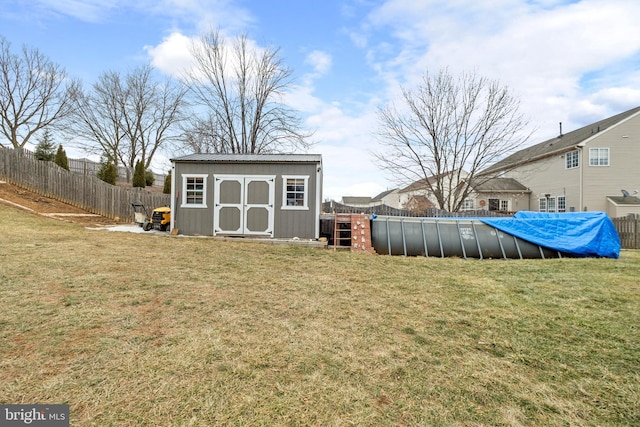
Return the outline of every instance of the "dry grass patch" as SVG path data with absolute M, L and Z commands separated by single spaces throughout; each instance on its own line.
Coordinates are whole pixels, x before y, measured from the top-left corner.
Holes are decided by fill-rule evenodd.
M 10 403 L 70 403 L 73 426 L 208 425 L 391 425 L 511 426 L 528 425 L 640 425 L 640 335 L 637 330 L 640 318 L 640 252 L 624 251 L 620 260 L 586 259 L 495 261 L 371 256 L 303 248 L 85 230 L 77 225 L 44 219 L 0 206 L 0 308 L 0 401 Z

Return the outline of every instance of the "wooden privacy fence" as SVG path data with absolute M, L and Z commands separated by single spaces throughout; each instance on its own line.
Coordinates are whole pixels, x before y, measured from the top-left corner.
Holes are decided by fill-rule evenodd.
M 636 215 L 631 215 L 627 217 L 621 217 L 612 219 L 620 238 L 622 249 L 640 249 L 640 217 Z
M 97 214 L 124 222 L 132 222 L 134 217 L 131 202 L 139 201 L 149 208 L 171 205 L 170 195 L 148 191 L 143 189 L 114 186 L 100 180 L 95 176 L 70 172 L 52 162 L 36 160 L 25 155 L 21 151 L 0 147 L 0 177 L 13 184 L 30 190 L 42 195 L 53 198 Z
M 455 212 L 451 212 L 444 210 L 435 208 L 431 208 L 423 210 L 411 210 L 394 208 L 387 205 L 379 205 L 363 207 L 359 207 L 346 205 L 333 201 L 329 201 L 322 204 L 322 211 L 328 214 L 342 213 L 349 214 L 372 214 L 388 216 L 417 217 L 499 217 L 512 216 L 513 214 L 500 211 L 479 210 Z

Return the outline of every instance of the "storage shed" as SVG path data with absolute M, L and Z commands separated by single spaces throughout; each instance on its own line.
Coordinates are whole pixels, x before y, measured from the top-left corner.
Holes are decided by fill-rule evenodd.
M 319 220 L 322 198 L 322 155 L 310 154 L 193 154 L 172 159 L 172 229 L 177 229 L 181 235 L 246 236 L 276 238 L 318 239 L 319 235 Z

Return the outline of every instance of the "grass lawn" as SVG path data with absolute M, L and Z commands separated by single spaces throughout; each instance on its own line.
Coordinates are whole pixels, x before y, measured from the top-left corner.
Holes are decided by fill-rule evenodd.
M 640 251 L 623 251 L 620 259 L 476 260 L 389 257 L 295 247 L 85 230 L 79 225 L 39 217 L 0 205 L 0 403 L 69 403 L 72 426 L 402 426 L 640 426 Z

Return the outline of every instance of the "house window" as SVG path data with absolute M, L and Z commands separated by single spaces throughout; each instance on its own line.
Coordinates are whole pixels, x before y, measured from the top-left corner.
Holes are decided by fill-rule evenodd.
M 475 206 L 474 200 L 472 199 L 465 199 L 463 202 L 461 208 L 459 209 L 463 211 L 468 210 L 474 210 Z
M 509 211 L 509 201 L 507 200 L 501 200 L 500 203 L 500 210 L 503 211 Z
M 539 201 L 539 212 L 546 212 L 547 210 L 547 199 L 545 198 L 540 198 Z
M 207 174 L 195 174 L 193 175 L 183 175 L 182 207 L 202 207 L 206 208 L 206 190 Z
M 283 176 L 283 209 L 308 209 L 308 176 Z
M 557 212 L 566 212 L 566 196 L 558 196 L 557 199 Z
M 492 211 L 500 210 L 500 199 L 491 199 L 491 197 L 488 201 L 488 208 L 491 212 Z
M 556 212 L 556 199 L 555 197 L 551 197 L 547 199 L 547 212 Z
M 568 152 L 566 155 L 566 168 L 568 169 L 575 168 L 579 167 L 579 150 L 573 150 L 575 151 Z
M 609 148 L 589 148 L 589 166 L 609 166 Z

